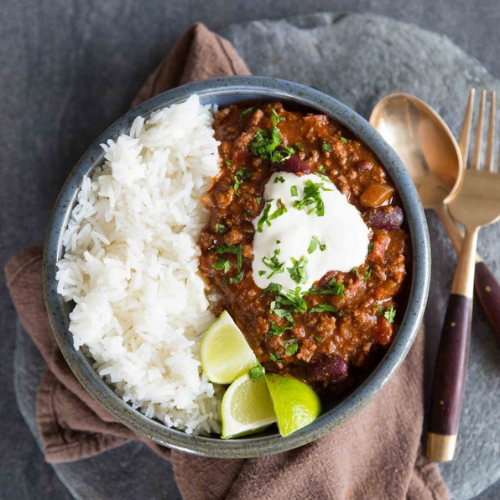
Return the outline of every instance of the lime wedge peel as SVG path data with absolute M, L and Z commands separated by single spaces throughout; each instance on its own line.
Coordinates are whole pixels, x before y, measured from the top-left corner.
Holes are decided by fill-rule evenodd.
M 257 359 L 242 333 L 229 314 L 225 310 L 204 335 L 201 345 L 201 359 L 202 369 L 206 376 L 211 382 L 221 384 L 230 384 L 240 376 L 258 363 Z
M 280 434 L 284 437 L 289 435 L 306 426 L 315 420 L 322 413 L 322 406 L 319 397 L 311 387 L 296 378 L 274 374 L 266 374 L 265 378 L 267 386 L 269 390 L 274 410 L 277 416 L 277 421 Z
M 310 386 L 293 377 L 274 374 L 267 374 L 258 381 L 251 380 L 248 371 L 259 363 L 241 331 L 225 310 L 205 334 L 201 344 L 201 361 L 203 372 L 211 382 L 219 384 L 230 384 L 223 397 L 221 405 L 222 439 L 235 438 L 262 431 L 272 424 L 277 423 L 281 435 L 285 437 L 313 422 L 321 414 L 322 406 L 319 398 Z
M 226 439 L 238 437 L 262 431 L 270 425 L 276 422 L 277 418 L 273 408 L 273 404 L 264 378 L 254 382 L 246 373 L 231 384 L 227 390 L 223 398 L 221 408 L 222 430 L 222 438 Z

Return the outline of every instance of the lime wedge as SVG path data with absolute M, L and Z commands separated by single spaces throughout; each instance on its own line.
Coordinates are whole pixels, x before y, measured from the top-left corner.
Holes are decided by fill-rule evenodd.
M 243 436 L 249 434 L 259 432 L 263 430 L 270 425 L 276 422 L 276 416 L 273 409 L 273 404 L 264 378 L 257 381 L 251 380 L 248 374 L 244 374 L 232 383 L 227 390 L 222 400 L 221 409 L 222 431 L 222 438 L 226 439 Z
M 201 345 L 201 362 L 203 371 L 208 379 L 213 383 L 224 384 L 230 384 L 241 375 L 257 364 L 257 360 L 252 350 L 249 346 L 241 331 L 234 322 L 230 315 L 225 310 L 217 320 L 207 331 L 204 335 Z
M 274 374 L 266 374 L 265 379 L 272 399 L 274 410 L 277 416 L 278 426 L 281 435 L 286 436 L 304 427 L 312 422 L 321 414 L 322 406 L 319 398 L 311 387 L 299 380 L 293 377 Z

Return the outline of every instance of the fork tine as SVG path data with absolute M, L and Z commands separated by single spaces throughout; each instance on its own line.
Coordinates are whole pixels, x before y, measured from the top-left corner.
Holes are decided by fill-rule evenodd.
M 496 94 L 494 90 L 490 94 L 490 108 L 489 115 L 488 138 L 486 154 L 486 161 L 485 168 L 487 168 L 489 172 L 493 172 L 494 166 L 494 148 L 495 126 L 495 108 Z
M 482 137 L 483 129 L 484 115 L 486 95 L 486 91 L 484 89 L 481 93 L 479 112 L 476 127 L 475 142 L 473 156 L 471 164 L 472 169 L 476 170 L 480 170 L 480 164 L 482 148 Z
M 470 137 L 473 111 L 475 95 L 475 90 L 473 87 L 470 91 L 460 137 L 459 142 L 460 151 L 462 156 L 464 170 L 467 166 L 469 145 L 470 141 Z

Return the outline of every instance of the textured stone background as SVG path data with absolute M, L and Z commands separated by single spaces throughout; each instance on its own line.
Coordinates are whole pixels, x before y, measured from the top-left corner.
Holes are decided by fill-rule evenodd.
M 366 17 L 311 16 L 289 22 L 255 23 L 224 28 L 230 22 L 264 18 L 278 19 L 293 14 L 307 14 L 317 11 L 352 11 L 385 14 L 445 34 L 481 61 L 492 74 L 500 77 L 500 60 L 497 56 L 500 13 L 495 0 L 474 3 L 463 0 L 427 0 L 416 2 L 385 0 L 348 0 L 276 1 L 271 9 L 267 0 L 247 2 L 180 0 L 140 2 L 109 0 L 105 2 L 68 0 L 3 0 L 0 5 L 0 142 L 1 193 L 0 198 L 0 256 L 2 265 L 18 248 L 42 241 L 49 210 L 70 168 L 97 134 L 127 109 L 128 102 L 176 38 L 191 23 L 200 20 L 231 38 L 254 72 L 298 80 L 327 91 L 367 116 L 376 100 L 385 93 L 397 90 L 412 92 L 430 102 L 457 132 L 467 89 L 472 83 L 492 88 L 496 83 L 477 62 L 458 50 L 448 39 L 382 19 L 370 23 Z M 168 466 L 134 444 L 87 461 L 52 468 L 46 464 L 29 430 L 35 431 L 32 420 L 35 388 L 43 366 L 22 330 L 16 335 L 14 311 L 2 282 L 0 290 L 1 310 L 0 381 L 3 402 L 0 408 L 1 434 L 0 499 L 139 498 L 177 498 Z M 500 499 L 500 489 L 492 485 L 498 478 L 498 403 L 499 350 L 480 311 L 476 308 L 471 357 L 473 363 L 469 376 L 458 460 L 442 468 L 454 499 L 470 499 L 488 487 L 478 498 L 486 500 Z M 442 312 L 454 262 L 452 250 L 433 217 L 429 218 L 435 259 L 431 299 L 426 321 L 429 333 L 438 335 Z M 500 259 L 495 229 L 490 228 L 481 235 L 483 254 L 497 273 Z M 20 407 L 31 429 L 20 416 L 14 394 L 13 365 L 17 368 L 15 382 Z M 140 491 L 136 475 L 148 470 L 148 479 Z M 106 481 L 99 481 L 106 461 Z M 433 354 L 433 343 L 429 342 L 429 360 Z M 364 58 L 358 61 L 351 57 L 362 53 Z M 57 478 L 71 489 L 71 495 Z M 110 476 L 117 487 L 112 490 Z M 251 42 L 257 35 L 259 44 Z

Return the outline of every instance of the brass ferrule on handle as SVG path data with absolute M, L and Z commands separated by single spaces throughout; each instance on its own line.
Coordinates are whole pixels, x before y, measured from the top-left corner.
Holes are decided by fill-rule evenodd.
M 454 456 L 457 440 L 457 435 L 448 435 L 429 432 L 427 438 L 426 454 L 428 458 L 434 462 L 441 463 L 451 461 Z
M 460 295 L 471 298 L 473 297 L 474 287 L 475 258 L 477 245 L 477 241 L 479 228 L 475 228 L 472 230 L 466 230 L 462 243 L 459 259 L 452 286 L 451 291 L 452 294 Z

